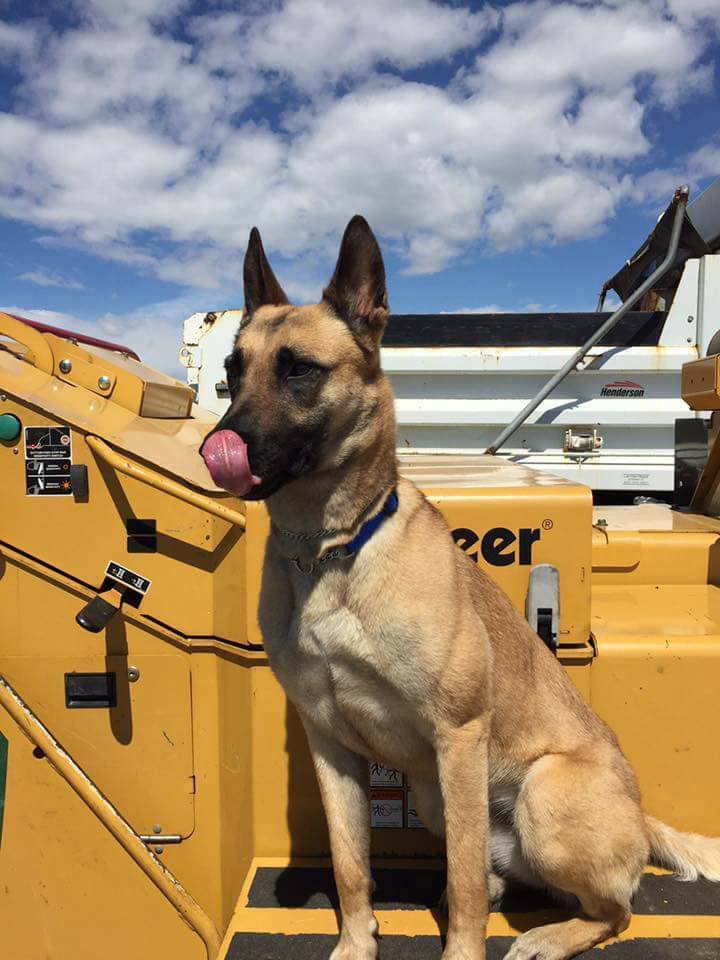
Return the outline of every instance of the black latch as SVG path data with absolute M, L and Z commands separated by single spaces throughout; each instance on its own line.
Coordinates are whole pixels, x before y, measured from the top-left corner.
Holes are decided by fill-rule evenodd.
M 116 680 L 115 673 L 66 673 L 65 678 L 65 697 L 66 707 L 70 709 L 81 708 L 111 708 L 117 705 Z
M 95 596 L 86 604 L 76 616 L 76 622 L 84 629 L 94 633 L 99 633 L 107 626 L 110 621 L 119 611 L 119 606 L 115 606 L 100 596 Z
M 72 493 L 76 501 L 83 502 L 87 502 L 89 497 L 88 470 L 86 465 L 82 464 L 71 464 L 70 469 L 70 477 Z

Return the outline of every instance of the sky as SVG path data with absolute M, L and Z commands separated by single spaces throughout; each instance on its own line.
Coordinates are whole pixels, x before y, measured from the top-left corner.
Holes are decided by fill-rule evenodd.
M 366 216 L 381 242 L 386 262 L 391 309 L 396 313 L 593 310 L 600 286 L 642 242 L 679 183 L 690 183 L 692 198 L 720 173 L 720 117 L 717 68 L 720 51 L 720 0 L 626 0 L 492 3 L 424 0 L 281 0 L 259 3 L 248 0 L 0 0 L 0 308 L 128 344 L 154 365 L 176 375 L 183 320 L 192 312 L 242 307 L 242 260 L 249 230 L 257 224 L 276 272 L 293 302 L 316 302 L 332 271 L 343 227 L 355 212 Z

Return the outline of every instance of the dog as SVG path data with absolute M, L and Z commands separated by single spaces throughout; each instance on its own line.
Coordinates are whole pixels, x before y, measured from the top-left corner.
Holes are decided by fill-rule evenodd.
M 251 233 L 244 263 L 245 313 L 226 367 L 231 403 L 200 449 L 216 483 L 239 497 L 266 500 L 272 524 L 264 562 L 259 618 L 270 665 L 302 719 L 316 770 L 328 825 L 342 929 L 331 960 L 375 960 L 378 928 L 372 911 L 366 761 L 375 758 L 409 773 L 422 821 L 446 840 L 448 924 L 443 960 L 484 959 L 488 903 L 501 897 L 507 878 L 550 890 L 580 905 L 577 917 L 524 932 L 512 945 L 507 960 L 565 960 L 625 930 L 630 922 L 632 897 L 648 862 L 672 868 L 687 876 L 720 880 L 720 840 L 680 833 L 643 813 L 636 777 L 610 729 L 590 710 L 557 661 L 498 585 L 456 546 L 441 515 L 411 482 L 398 476 L 393 393 L 380 365 L 380 346 L 388 315 L 384 263 L 378 243 L 365 219 L 355 215 L 344 232 L 335 271 L 318 305 L 291 306 L 272 270 L 256 228 Z

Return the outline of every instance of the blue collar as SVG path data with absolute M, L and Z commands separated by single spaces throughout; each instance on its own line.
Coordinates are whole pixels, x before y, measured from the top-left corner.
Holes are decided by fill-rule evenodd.
M 304 563 L 297 557 L 290 558 L 299 571 L 308 574 L 327 561 L 338 559 L 348 559 L 358 554 L 361 549 L 373 536 L 386 520 L 397 512 L 399 502 L 396 487 L 388 495 L 379 512 L 364 522 L 355 536 L 347 543 L 330 549 L 312 562 Z
M 395 514 L 399 504 L 397 490 L 393 489 L 386 499 L 380 511 L 364 523 L 354 538 L 348 543 L 344 545 L 345 556 L 352 556 L 358 553 L 363 546 L 370 540 L 387 518 Z

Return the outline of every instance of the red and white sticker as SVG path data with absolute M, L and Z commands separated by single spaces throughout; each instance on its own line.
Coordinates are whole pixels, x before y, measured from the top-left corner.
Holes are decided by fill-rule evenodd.
M 402 828 L 404 817 L 404 790 L 370 790 L 370 822 L 372 828 Z

